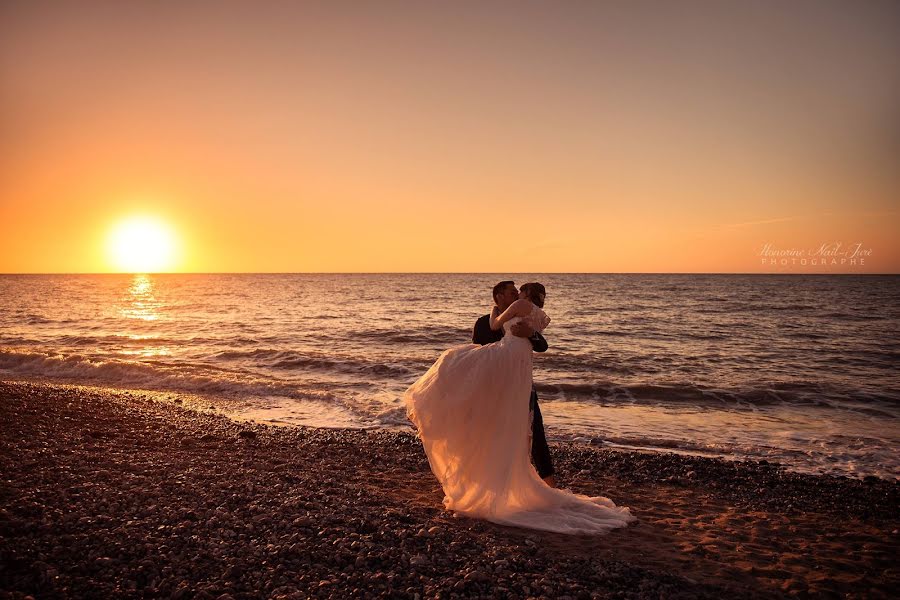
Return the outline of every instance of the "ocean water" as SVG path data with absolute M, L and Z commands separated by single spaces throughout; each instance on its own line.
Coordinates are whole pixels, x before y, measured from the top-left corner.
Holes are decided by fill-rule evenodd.
M 548 292 L 545 309 L 553 320 L 545 333 L 550 351 L 535 355 L 535 379 L 549 439 L 777 462 L 799 471 L 900 478 L 900 276 L 616 274 L 171 274 L 163 275 L 0 275 L 0 378 L 38 378 L 61 382 L 189 392 L 211 400 L 232 416 L 274 423 L 331 427 L 408 428 L 400 395 L 448 346 L 470 343 L 473 321 L 490 310 L 492 285 L 500 279 L 543 282 Z

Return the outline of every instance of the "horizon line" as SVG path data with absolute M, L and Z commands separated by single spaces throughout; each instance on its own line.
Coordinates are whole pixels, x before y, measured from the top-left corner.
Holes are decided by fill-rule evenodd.
M 176 271 L 142 272 L 1 272 L 0 276 L 33 275 L 106 275 L 110 276 L 125 275 L 491 275 L 536 274 L 559 275 L 787 275 L 791 276 L 814 275 L 837 275 L 858 276 L 862 275 L 885 276 L 893 276 L 900 275 L 898 272 L 863 272 L 859 273 L 845 272 L 781 272 L 699 271 L 695 272 L 687 271 L 647 272 L 633 271 L 610 272 L 606 271 L 440 271 L 191 271 Z

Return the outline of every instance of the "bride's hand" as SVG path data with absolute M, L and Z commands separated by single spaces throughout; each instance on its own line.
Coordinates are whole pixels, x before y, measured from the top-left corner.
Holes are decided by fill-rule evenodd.
M 498 306 L 494 305 L 491 310 L 489 317 L 489 326 L 492 331 L 498 330 L 502 326 L 497 323 L 497 320 L 501 312 Z

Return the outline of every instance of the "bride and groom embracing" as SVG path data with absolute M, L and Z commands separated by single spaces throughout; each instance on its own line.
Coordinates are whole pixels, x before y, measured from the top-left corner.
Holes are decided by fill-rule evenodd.
M 476 323 L 472 344 L 457 345 L 443 352 L 427 372 L 408 388 L 403 397 L 407 416 L 417 429 L 432 470 L 444 490 L 443 506 L 457 514 L 502 524 L 563 533 L 603 533 L 637 520 L 626 507 L 618 506 L 603 496 L 591 497 L 555 488 L 532 381 L 532 352 L 548 349 L 542 333 L 551 320 L 543 309 L 547 293 L 541 283 L 526 283 L 517 291 L 512 281 L 503 281 L 494 288 L 494 308 Z M 532 426 L 539 431 L 532 448 Z M 541 476 L 531 465 L 532 454 Z

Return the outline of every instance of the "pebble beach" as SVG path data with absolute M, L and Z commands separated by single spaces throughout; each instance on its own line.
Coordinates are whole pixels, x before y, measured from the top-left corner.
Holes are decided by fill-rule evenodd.
M 560 486 L 587 495 L 604 495 L 631 509 L 640 521 L 602 536 L 572 536 L 506 527 L 453 515 L 442 508 L 442 494 L 416 436 L 402 431 L 273 426 L 232 420 L 179 394 L 15 380 L 0 381 L 0 598 L 189 598 L 225 600 L 247 598 L 755 598 L 806 597 L 888 598 L 900 588 L 899 483 L 873 477 L 863 479 L 789 472 L 777 464 L 608 449 L 581 444 L 551 443 Z

